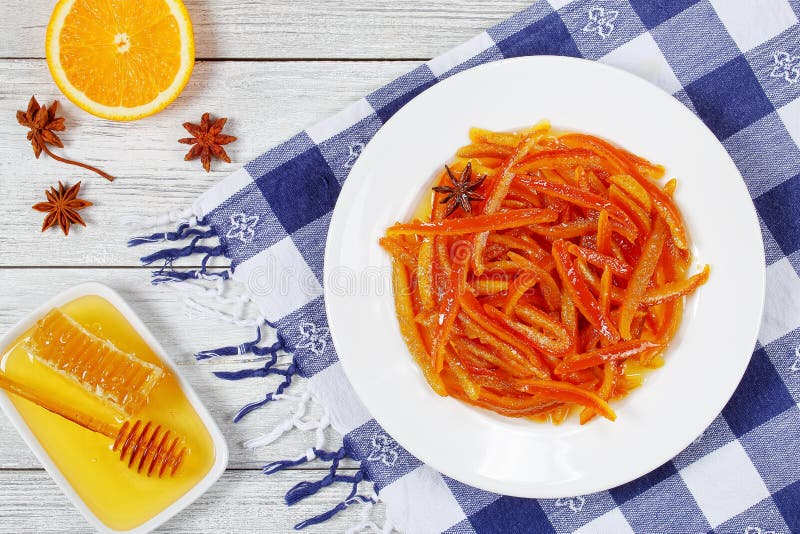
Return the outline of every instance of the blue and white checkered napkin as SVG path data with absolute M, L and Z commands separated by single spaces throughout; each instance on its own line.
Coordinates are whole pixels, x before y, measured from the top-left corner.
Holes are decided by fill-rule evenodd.
M 753 534 L 800 532 L 800 257 L 800 2 L 796 0 L 552 0 L 539 2 L 445 54 L 422 65 L 328 119 L 263 154 L 204 194 L 181 218 L 178 230 L 137 239 L 131 243 L 189 240 L 180 248 L 167 248 L 143 259 L 148 263 L 165 260 L 154 281 L 198 282 L 210 278 L 243 282 L 263 316 L 255 320 L 277 327 L 279 341 L 270 347 L 256 341 L 200 353 L 198 358 L 254 354 L 268 358 L 265 366 L 221 375 L 228 379 L 280 375 L 278 390 L 244 409 L 240 416 L 274 399 L 292 396 L 291 381 L 295 374 L 308 378 L 310 396 L 326 408 L 325 422 L 306 423 L 300 417 L 272 433 L 272 437 L 292 426 L 321 429 L 328 422 L 345 437 L 340 450 L 322 451 L 322 440 L 298 459 L 279 461 L 264 467 L 269 473 L 316 458 L 331 462 L 331 475 L 318 481 L 301 483 L 286 494 L 289 505 L 334 482 L 352 483 L 352 497 L 330 511 L 297 526 L 320 522 L 347 506 L 375 500 L 355 493 L 363 479 L 373 482 L 393 525 L 406 532 L 657 532 L 735 532 Z M 758 343 L 745 377 L 728 405 L 704 434 L 678 456 L 642 478 L 605 492 L 554 500 L 525 500 L 480 491 L 438 474 L 407 453 L 376 422 L 354 394 L 343 373 L 330 337 L 323 304 L 322 271 L 326 232 L 339 191 L 360 151 L 386 120 L 410 99 L 444 78 L 475 65 L 504 58 L 541 54 L 567 55 L 593 59 L 626 69 L 662 87 L 698 115 L 722 142 L 743 174 L 760 216 L 768 263 L 766 311 Z M 195 254 L 229 257 L 230 272 L 174 269 L 171 260 Z M 336 472 L 340 458 L 360 460 L 361 469 L 352 476 Z M 294 354 L 287 368 L 276 355 L 279 349 Z

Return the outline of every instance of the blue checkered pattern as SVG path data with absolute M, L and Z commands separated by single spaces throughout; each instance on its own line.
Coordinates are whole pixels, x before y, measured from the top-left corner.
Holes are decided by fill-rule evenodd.
M 371 94 L 332 119 L 303 132 L 255 159 L 203 199 L 205 220 L 217 231 L 235 270 L 233 277 L 246 283 L 267 318 L 276 324 L 288 349 L 294 351 L 300 374 L 322 383 L 343 380 L 328 332 L 322 296 L 322 259 L 331 211 L 350 168 L 377 129 L 408 101 L 443 78 L 480 63 L 524 55 L 553 54 L 589 58 L 628 69 L 669 91 L 704 121 L 730 153 L 746 181 L 761 220 L 767 259 L 767 305 L 759 342 L 743 381 L 724 410 L 702 436 L 675 458 L 642 478 L 605 492 L 556 500 L 527 500 L 488 493 L 439 475 L 406 452 L 369 416 L 361 414 L 346 382 L 326 398 L 348 445 L 389 506 L 389 514 L 408 531 L 512 532 L 734 532 L 754 534 L 800 532 L 800 193 L 800 8 L 798 0 L 542 0 L 448 53 L 422 65 Z

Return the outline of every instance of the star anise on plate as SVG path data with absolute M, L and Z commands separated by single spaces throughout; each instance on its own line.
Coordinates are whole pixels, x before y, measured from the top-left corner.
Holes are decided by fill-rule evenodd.
M 42 226 L 42 232 L 55 225 L 60 226 L 64 234 L 68 235 L 71 224 L 75 223 L 87 226 L 78 211 L 92 205 L 92 202 L 77 198 L 78 194 L 80 190 L 81 182 L 79 182 L 69 188 L 65 188 L 60 180 L 57 189 L 51 186 L 49 191 L 45 191 L 47 202 L 38 203 L 31 207 L 35 210 L 47 213 Z
M 473 182 L 472 179 L 472 167 L 470 161 L 461 173 L 457 178 L 449 167 L 450 166 L 444 165 L 452 186 L 439 186 L 433 187 L 433 190 L 446 195 L 439 203 L 448 203 L 445 217 L 451 215 L 459 206 L 467 213 L 471 213 L 471 201 L 483 200 L 483 196 L 475 192 L 483 183 L 486 178 L 485 174 Z
M 218 118 L 212 124 L 208 113 L 203 113 L 200 124 L 183 123 L 183 127 L 194 137 L 178 139 L 180 143 L 194 145 L 185 156 L 185 160 L 192 160 L 199 157 L 206 172 L 210 172 L 210 163 L 213 156 L 228 163 L 232 162 L 222 146 L 237 140 L 235 136 L 220 134 L 228 118 Z
M 37 160 L 43 151 L 52 158 L 63 163 L 74 165 L 90 170 L 112 182 L 114 178 L 106 173 L 92 166 L 64 158 L 55 154 L 48 148 L 48 144 L 61 148 L 65 147 L 55 131 L 62 131 L 66 129 L 63 117 L 56 117 L 59 102 L 55 101 L 49 107 L 40 105 L 33 95 L 30 100 L 26 111 L 18 110 L 16 116 L 20 125 L 30 128 L 27 134 L 27 139 L 31 142 L 34 154 Z

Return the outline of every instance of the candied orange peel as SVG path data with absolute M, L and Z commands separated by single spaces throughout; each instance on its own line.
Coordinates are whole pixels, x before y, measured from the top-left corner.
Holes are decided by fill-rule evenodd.
M 666 169 L 594 135 L 554 132 L 546 121 L 519 132 L 495 132 L 474 127 L 470 132 L 470 144 L 457 150 L 456 157 L 435 179 L 429 220 L 414 220 L 390 226 L 379 243 L 392 256 L 395 304 L 402 336 L 433 391 L 505 415 L 559 423 L 577 411 L 581 425 L 600 415 L 612 421 L 617 417 L 610 404 L 641 384 L 641 370 L 662 366 L 664 353 L 681 323 L 685 298 L 707 282 L 711 273 L 708 265 L 690 276 L 691 255 L 687 230 L 673 196 L 676 180 L 660 185 Z M 457 206 L 445 194 L 453 189 L 449 176 L 466 170 L 486 176 Z

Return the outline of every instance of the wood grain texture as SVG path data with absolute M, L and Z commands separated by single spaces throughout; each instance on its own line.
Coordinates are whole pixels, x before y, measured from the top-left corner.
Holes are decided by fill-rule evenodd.
M 0 310 L 0 332 L 5 331 L 39 302 L 68 287 L 84 281 L 100 281 L 119 291 L 149 326 L 209 408 L 229 443 L 231 470 L 212 492 L 222 513 L 184 512 L 166 530 L 203 532 L 225 530 L 285 532 L 299 520 L 326 510 L 336 502 L 310 498 L 302 508 L 285 506 L 281 496 L 293 483 L 283 485 L 261 476 L 258 469 L 271 460 L 294 457 L 314 442 L 311 433 L 291 432 L 270 446 L 253 451 L 242 448 L 242 442 L 269 430 L 288 415 L 294 406 L 288 402 L 277 403 L 251 414 L 237 425 L 231 419 L 242 405 L 260 398 L 274 386 L 275 379 L 251 379 L 229 385 L 210 375 L 213 369 L 238 369 L 243 365 L 193 361 L 194 351 L 250 340 L 253 331 L 196 317 L 186 317 L 174 291 L 149 286 L 149 270 L 139 268 L 138 256 L 154 248 L 128 249 L 123 245 L 132 232 L 118 222 L 125 215 L 155 214 L 185 207 L 204 191 L 263 150 L 335 112 L 413 66 L 416 62 L 198 62 L 192 81 L 177 102 L 158 115 L 133 123 L 116 123 L 95 118 L 76 108 L 58 93 L 42 60 L 0 60 L 0 117 L 6 117 L 9 127 L 0 131 L 0 189 L 8 228 L 0 236 L 0 285 L 3 289 Z M 0 418 L 0 492 L 10 492 L 1 481 L 18 480 L 19 501 L 0 500 L 0 531 L 87 531 L 86 524 L 39 468 L 39 464 L 5 417 Z M 48 103 L 58 97 L 69 128 L 63 136 L 66 147 L 62 153 L 109 170 L 119 178 L 111 184 L 87 172 L 46 159 L 35 160 L 25 139 L 25 130 L 11 119 L 17 109 L 24 108 L 31 93 Z M 230 133 L 240 138 L 228 150 L 235 164 L 214 163 L 212 174 L 202 172 L 196 162 L 183 162 L 185 147 L 175 141 L 185 135 L 181 122 L 196 121 L 204 110 L 229 118 Z M 40 234 L 41 215 L 29 208 L 48 186 L 61 179 L 71 183 L 82 179 L 85 196 L 96 204 L 85 211 L 89 228 L 75 228 L 66 239 L 57 231 Z M 315 461 L 298 470 L 298 477 L 320 478 L 325 467 Z M 27 507 L 22 514 L 15 503 L 26 501 L 55 503 L 44 508 Z M 340 520 L 309 530 L 327 533 L 332 525 L 346 525 Z M 329 429 L 329 446 L 336 446 L 338 437 Z M 257 497 L 274 493 L 267 506 Z M 240 502 L 249 502 L 250 513 L 243 512 Z M 342 468 L 354 469 L 353 462 L 342 462 Z
M 119 222 L 125 216 L 160 213 L 188 207 L 203 191 L 270 147 L 330 115 L 416 65 L 412 62 L 199 62 L 187 88 L 175 103 L 159 114 L 139 121 L 126 123 L 108 121 L 87 114 L 60 95 L 42 60 L 0 60 L 0 115 L 9 127 L 0 129 L 0 190 L 4 191 L 1 201 L 6 226 L 0 234 L 0 266 L 138 266 L 138 256 L 156 248 L 126 249 L 125 244 L 132 231 Z M 58 98 L 67 125 L 60 154 L 95 165 L 118 178 L 112 183 L 79 168 L 62 164 L 43 155 L 37 161 L 25 137 L 26 129 L 17 125 L 13 118 L 17 109 L 24 109 L 32 93 L 44 104 Z M 204 173 L 198 161 L 183 161 L 187 147 L 176 140 L 187 135 L 181 124 L 186 121 L 197 122 L 204 111 L 229 118 L 225 131 L 239 139 L 225 147 L 234 163 L 212 162 L 212 173 Z M 89 227 L 73 225 L 69 238 L 54 228 L 43 235 L 40 231 L 43 215 L 31 209 L 31 205 L 44 199 L 43 191 L 60 180 L 72 183 L 82 179 L 82 196 L 96 204 L 82 212 Z
M 269 447 L 253 451 L 244 449 L 241 442 L 273 427 L 290 413 L 293 404 L 283 401 L 252 413 L 237 425 L 231 419 L 243 404 L 262 397 L 275 380 L 251 379 L 229 385 L 211 376 L 212 369 L 240 369 L 241 363 L 195 362 L 193 352 L 249 339 L 253 331 L 197 316 L 187 316 L 175 291 L 149 286 L 149 272 L 139 267 L 138 256 L 155 248 L 128 249 L 124 245 L 132 231 L 120 223 L 126 216 L 154 214 L 187 207 L 198 195 L 264 150 L 333 113 L 417 65 L 418 61 L 440 54 L 528 5 L 531 0 L 380 0 L 369 2 L 350 0 L 187 0 L 195 31 L 197 63 L 191 81 L 179 99 L 160 114 L 132 123 L 116 123 L 90 116 L 67 101 L 52 82 L 44 60 L 44 33 L 54 2 L 4 1 L 0 20 L 0 116 L 8 127 L 0 129 L 0 201 L 6 226 L 0 234 L 0 333 L 7 330 L 28 311 L 60 290 L 84 281 L 101 281 L 118 291 L 144 320 L 211 411 L 230 446 L 230 468 L 210 491 L 161 530 L 172 532 L 288 532 L 295 523 L 329 509 L 341 500 L 349 488 L 333 486 L 294 506 L 286 507 L 282 495 L 297 482 L 321 478 L 324 467 L 316 462 L 266 479 L 258 470 L 267 461 L 296 456 L 314 439 L 309 433 L 291 432 Z M 52 482 L 5 418 L 0 419 L 0 532 L 87 532 L 89 527 Z M 118 177 L 112 185 L 85 171 L 57 163 L 44 156 L 37 162 L 14 119 L 16 109 L 24 109 L 32 93 L 44 104 L 59 99 L 68 127 L 60 154 L 95 165 Z M 185 135 L 181 122 L 196 122 L 204 111 L 229 118 L 227 132 L 240 138 L 227 148 L 234 164 L 212 163 L 212 173 L 203 173 L 198 163 L 182 161 L 187 147 L 176 142 Z M 40 234 L 42 215 L 30 209 L 58 179 L 70 183 L 82 179 L 84 196 L 96 204 L 83 212 L 90 227 L 73 229 L 68 239 L 55 231 Z M 358 510 L 349 510 L 309 532 L 340 532 L 357 522 Z M 338 438 L 329 431 L 329 445 L 334 446 Z M 197 264 L 192 258 L 182 265 Z
M 288 58 L 331 59 L 354 58 L 370 59 L 393 58 L 429 58 L 443 52 L 504 19 L 529 4 L 531 0 L 380 0 L 369 2 L 354 0 L 305 0 L 301 1 L 267 0 L 186 0 L 186 4 L 193 22 L 196 44 L 196 55 L 200 58 Z M 7 0 L 2 3 L 4 16 L 0 16 L 0 58 L 44 57 L 44 37 L 53 2 L 21 0 Z
M 317 494 L 288 508 L 283 500 L 284 493 L 299 481 L 316 479 L 321 475 L 300 471 L 287 471 L 268 477 L 247 471 L 227 471 L 211 489 L 185 510 L 164 525 L 162 532 L 196 534 L 200 532 L 229 533 L 249 532 L 290 533 L 294 524 L 332 508 L 344 498 L 349 490 L 349 485 L 339 484 L 323 489 Z M 90 527 L 44 471 L 0 470 L 0 531 L 14 534 L 47 532 L 70 533 L 91 531 Z M 343 532 L 358 523 L 362 509 L 360 505 L 346 510 L 322 525 L 308 528 L 303 532 Z M 383 517 L 383 506 L 379 503 L 372 512 L 372 518 Z
M 0 309 L 0 332 L 6 332 L 24 315 L 44 301 L 62 290 L 80 283 L 92 281 L 104 283 L 119 293 L 142 319 L 155 336 L 203 401 L 226 437 L 230 452 L 230 469 L 258 469 L 271 460 L 297 457 L 314 442 L 314 433 L 293 431 L 271 446 L 254 450 L 244 449 L 242 442 L 268 431 L 293 412 L 295 404 L 289 400 L 274 403 L 250 414 L 239 423 L 232 423 L 233 417 L 243 405 L 261 398 L 279 382 L 277 377 L 247 379 L 236 382 L 225 382 L 213 376 L 212 371 L 257 367 L 258 363 L 230 363 L 212 360 L 197 362 L 192 355 L 199 350 L 240 343 L 253 337 L 252 329 L 225 324 L 208 318 L 187 316 L 179 301 L 181 294 L 173 290 L 150 286 L 147 272 L 141 269 L 0 269 L 0 287 L 4 288 L 3 305 Z M 39 463 L 5 417 L 0 417 L 0 468 L 30 469 L 39 467 Z M 338 446 L 336 433 L 329 430 L 329 446 Z M 320 408 L 312 405 L 311 417 L 322 414 Z M 297 385 L 302 388 L 301 378 Z M 3 505 L 0 498 L 0 512 Z

